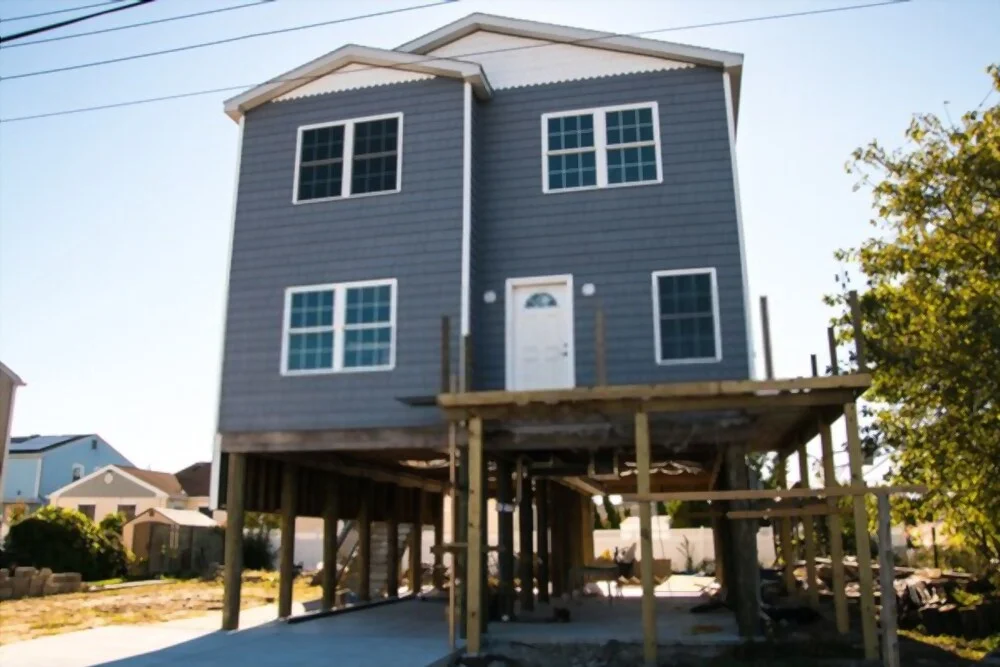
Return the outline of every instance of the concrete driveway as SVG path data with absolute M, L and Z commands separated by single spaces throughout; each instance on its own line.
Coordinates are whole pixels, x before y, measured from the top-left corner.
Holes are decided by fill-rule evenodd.
M 200 617 L 150 625 L 109 626 L 22 642 L 0 647 L 0 664 L 4 667 L 82 667 L 94 665 L 112 665 L 116 667 L 142 667 L 165 666 L 202 667 L 237 664 L 242 667 L 287 667 L 335 664 L 339 667 L 427 666 L 448 654 L 444 605 L 433 602 L 405 601 L 297 624 L 274 622 L 274 606 L 244 610 L 241 616 L 242 629 L 235 632 L 219 632 L 220 615 L 216 613 Z

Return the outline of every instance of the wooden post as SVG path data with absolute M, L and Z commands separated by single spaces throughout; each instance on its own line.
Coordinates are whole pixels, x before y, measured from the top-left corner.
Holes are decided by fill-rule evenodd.
M 810 357 L 811 371 L 813 377 L 818 377 L 819 375 L 817 354 L 811 354 Z
M 514 612 L 515 598 L 514 575 L 514 549 L 513 538 L 514 534 L 513 517 L 513 491 L 510 461 L 501 458 L 497 463 L 497 487 L 499 586 L 500 608 L 501 616 L 513 617 Z
M 560 509 L 560 515 L 558 520 L 551 523 L 551 551 L 550 576 L 552 588 L 552 595 L 556 598 L 560 598 L 566 591 L 565 583 L 568 570 L 568 565 L 566 561 L 565 550 L 567 535 L 566 524 L 562 512 L 564 505 L 564 488 L 557 484 L 550 484 L 549 494 L 552 507 Z
M 873 579 L 867 511 L 865 504 L 865 495 L 853 496 L 853 503 L 860 588 L 860 612 L 866 660 L 875 660 L 878 656 L 878 641 L 876 630 Z M 859 430 L 856 404 L 852 402 L 844 405 L 844 413 L 850 461 L 851 479 L 852 486 L 861 488 L 865 485 L 863 474 L 863 460 Z
M 534 547 L 533 543 L 534 527 L 532 488 L 532 480 L 525 467 L 523 476 L 518 481 L 521 486 L 519 513 L 519 545 L 520 549 L 519 562 L 519 575 L 521 584 L 520 597 L 521 611 L 532 611 L 534 607 Z
M 725 571 L 726 565 L 725 560 L 723 536 L 723 531 L 722 527 L 725 521 L 725 517 L 713 515 L 711 519 L 713 535 L 715 577 L 721 587 L 725 587 L 727 582 Z
M 595 384 L 598 386 L 603 386 L 607 384 L 606 350 L 605 323 L 605 318 L 603 309 L 599 302 L 595 312 L 595 321 L 594 325 L 595 339 Z
M 581 555 L 582 559 L 582 565 L 585 566 L 592 564 L 594 560 L 594 510 L 593 497 L 589 495 L 580 495 L 582 520 L 581 524 L 582 530 L 582 551 Z
M 281 500 L 279 572 L 278 618 L 288 618 L 292 612 L 292 602 L 294 578 L 294 556 L 295 528 L 298 469 L 295 464 L 287 462 L 283 464 L 281 486 Z
M 425 493 L 419 489 L 416 493 L 416 506 L 412 509 L 415 515 L 411 529 L 411 537 L 409 559 L 409 581 L 411 592 L 415 595 L 420 593 L 422 588 L 422 525 L 425 502 Z
M 863 322 L 861 309 L 857 291 L 851 290 L 848 296 L 855 342 L 856 360 L 858 367 L 858 372 L 865 372 L 867 368 L 866 352 L 863 329 Z
M 817 585 L 816 556 L 816 548 L 813 517 L 809 516 L 802 516 L 803 534 L 805 546 L 805 552 L 807 587 L 807 598 L 810 606 L 815 609 L 819 609 L 819 591 Z M 807 447 L 804 443 L 798 450 L 798 457 L 801 487 L 810 488 Z
M 647 667 L 654 667 L 657 663 L 657 639 L 655 585 L 653 566 L 654 559 L 652 537 L 651 503 L 645 501 L 639 505 L 640 521 L 640 570 L 643 595 L 641 607 L 644 639 L 644 660 Z M 638 493 L 650 493 L 650 473 L 651 451 L 648 417 L 646 412 L 636 412 L 635 417 L 635 437 Z
M 845 587 L 844 553 L 842 540 L 843 528 L 840 513 L 834 512 L 827 517 L 832 566 L 832 583 L 834 598 L 836 625 L 839 634 L 848 634 L 850 627 Z M 819 430 L 823 454 L 824 486 L 829 487 L 837 485 L 832 437 L 830 426 L 821 419 L 819 423 Z M 830 497 L 827 501 L 829 508 L 836 508 L 838 504 L 837 499 Z
M 480 593 L 482 560 L 481 515 L 480 507 L 483 502 L 483 491 L 482 487 L 483 471 L 482 420 L 478 417 L 473 417 L 469 420 L 468 457 L 468 466 L 469 494 L 467 538 L 468 549 L 466 566 L 467 572 L 467 619 L 466 626 L 467 638 L 466 647 L 469 654 L 477 656 L 481 648 L 481 635 L 482 631 L 480 618 L 482 598 Z
M 776 520 L 779 528 L 780 550 L 784 564 L 783 571 L 784 584 L 788 595 L 795 595 L 797 590 L 796 581 L 794 573 L 794 552 L 792 546 L 792 535 L 791 526 L 793 521 L 789 518 L 781 518 Z M 776 486 L 782 489 L 787 488 L 787 461 L 786 457 L 779 455 L 776 461 Z
M 550 602 L 549 589 L 549 567 L 550 563 L 549 548 L 549 523 L 548 490 L 549 484 L 548 480 L 540 478 L 536 480 L 536 496 L 535 500 L 537 516 L 537 548 L 539 564 L 538 569 L 538 576 L 539 602 L 546 603 Z
M 388 514 L 386 522 L 386 576 L 387 598 L 397 598 L 399 593 L 399 567 L 400 563 L 399 544 L 399 521 L 400 503 L 399 498 L 401 490 L 397 487 L 389 487 L 387 507 Z
M 837 351 L 836 333 L 834 327 L 827 327 L 827 336 L 831 367 L 831 375 L 839 375 L 839 367 Z
M 371 576 L 371 509 L 373 491 L 370 482 L 364 479 L 361 483 L 359 503 L 359 510 L 357 522 L 358 543 L 359 581 L 357 596 L 360 601 L 367 602 L 371 600 L 370 582 Z
M 451 543 L 457 543 L 459 531 L 458 516 L 457 452 L 457 424 L 453 421 L 449 421 L 448 430 L 449 474 L 450 495 Z M 458 552 L 451 552 L 450 557 L 451 574 L 449 584 L 448 628 L 449 634 L 449 650 L 454 651 L 457 643 L 456 630 L 456 617 L 457 591 L 459 571 L 459 556 Z M 453 392 L 457 384 L 456 378 L 452 377 L 450 383 L 450 388 Z
M 740 633 L 744 637 L 749 638 L 758 634 L 760 619 L 760 585 L 756 543 L 757 520 L 729 520 L 731 539 L 730 553 L 733 557 L 727 575 L 730 591 L 736 593 L 736 615 Z M 725 453 L 726 458 L 725 469 L 729 488 L 733 490 L 745 490 L 749 488 L 749 476 L 743 448 L 738 446 L 728 446 Z M 749 508 L 749 502 L 745 500 L 734 500 L 729 503 L 729 510 L 745 510 Z
M 246 454 L 228 453 L 227 500 L 226 504 L 227 520 L 225 534 L 224 579 L 222 630 L 236 630 L 239 626 L 241 587 L 242 557 L 245 503 Z
M 900 667 L 899 645 L 897 631 L 896 591 L 894 586 L 895 576 L 895 562 L 891 537 L 891 521 L 889 495 L 878 495 L 878 534 L 879 538 L 881 605 L 880 623 L 882 630 L 882 646 L 883 662 L 885 667 Z
M 434 551 L 432 584 L 434 589 L 439 591 L 443 589 L 444 583 L 444 551 L 437 549 Z M 434 532 L 434 546 L 441 547 L 444 543 L 443 508 L 443 499 L 440 495 L 436 497 L 438 500 L 433 522 Z
M 765 371 L 767 379 L 774 379 L 774 374 L 769 320 L 768 303 L 767 296 L 760 296 L 760 311 L 765 362 Z
M 468 529 L 469 455 L 468 448 L 461 448 L 457 453 L 460 462 L 458 468 L 457 499 L 457 507 L 456 518 L 458 530 L 456 542 L 461 543 L 468 543 Z M 467 548 L 457 552 L 457 569 L 459 581 L 457 592 L 457 597 L 459 605 L 459 635 L 462 639 L 467 638 L 468 594 L 468 564 L 469 556 Z
M 337 573 L 339 501 L 339 487 L 331 477 L 325 488 L 325 501 L 323 513 L 323 569 L 321 574 L 322 592 L 321 610 L 328 611 L 332 609 L 335 604 Z

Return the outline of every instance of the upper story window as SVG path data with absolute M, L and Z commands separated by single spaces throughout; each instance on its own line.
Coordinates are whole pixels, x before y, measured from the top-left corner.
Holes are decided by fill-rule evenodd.
M 76 481 L 82 478 L 84 474 L 84 464 L 73 464 L 71 470 L 71 480 Z
M 294 287 L 286 289 L 281 372 L 285 375 L 311 374 L 362 371 L 390 370 L 394 367 L 396 279 Z
M 401 190 L 402 113 L 372 117 L 299 127 L 294 182 L 293 203 L 298 203 L 394 192 Z
M 657 102 L 543 114 L 542 120 L 543 168 L 543 192 L 553 192 L 657 183 L 662 182 L 661 153 Z
M 667 271 L 657 271 L 652 274 L 652 286 L 656 353 L 657 363 L 663 365 L 672 364 L 714 362 L 721 360 L 721 343 L 716 272 L 714 268 Z

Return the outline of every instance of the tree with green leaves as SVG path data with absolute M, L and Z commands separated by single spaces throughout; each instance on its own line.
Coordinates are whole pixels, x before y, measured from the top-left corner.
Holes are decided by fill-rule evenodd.
M 1000 555 L 1000 107 L 999 103 L 965 113 L 956 124 L 929 114 L 916 115 L 906 132 L 906 147 L 891 152 L 876 141 L 856 151 L 847 169 L 873 192 L 876 233 L 858 247 L 838 251 L 838 259 L 861 270 L 867 288 L 861 298 L 867 370 L 873 375 L 866 439 L 870 448 L 893 453 L 892 482 L 926 484 L 930 492 L 922 498 L 893 499 L 897 517 L 943 520 L 967 546 L 982 555 L 995 574 Z M 845 271 L 840 293 L 827 299 L 842 311 L 836 322 L 843 340 L 850 337 L 846 298 L 851 278 Z M 1000 66 L 988 68 L 995 92 L 1000 92 Z

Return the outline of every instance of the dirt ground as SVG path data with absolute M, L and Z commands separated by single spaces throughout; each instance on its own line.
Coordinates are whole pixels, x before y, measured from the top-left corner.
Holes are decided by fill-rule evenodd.
M 188 580 L 120 589 L 15 600 L 0 602 L 0 644 L 8 644 L 44 636 L 115 624 L 153 623 L 201 615 L 222 609 L 223 587 L 221 581 Z M 269 572 L 245 572 L 240 608 L 255 607 L 274 602 L 277 596 L 277 574 Z M 320 598 L 321 588 L 310 586 L 310 577 L 304 576 L 296 580 L 293 595 L 294 601 L 303 602 Z

